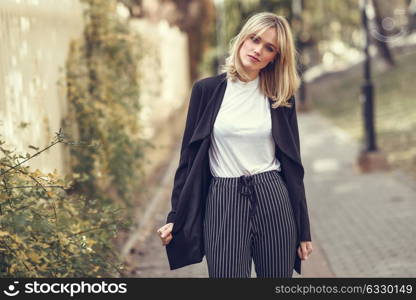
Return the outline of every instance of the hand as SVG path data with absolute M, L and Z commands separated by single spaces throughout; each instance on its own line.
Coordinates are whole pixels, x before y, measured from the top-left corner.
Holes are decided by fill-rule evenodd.
M 301 259 L 302 260 L 306 260 L 311 253 L 313 249 L 312 246 L 312 242 L 310 241 L 302 241 L 300 244 L 299 248 L 298 246 L 298 254 Z
M 168 223 L 158 229 L 157 232 L 159 235 L 162 241 L 162 245 L 168 245 L 173 238 L 173 237 L 171 233 L 173 226 L 174 223 Z

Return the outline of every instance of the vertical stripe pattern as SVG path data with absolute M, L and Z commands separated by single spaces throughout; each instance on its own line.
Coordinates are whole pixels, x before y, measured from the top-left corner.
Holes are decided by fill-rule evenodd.
M 272 170 L 248 176 L 234 177 L 213 177 L 210 185 L 205 208 L 204 229 L 204 245 L 209 277 L 214 278 L 250 277 L 252 261 L 253 259 L 257 276 L 273 278 L 292 277 L 295 260 L 297 234 L 295 221 L 286 185 L 278 170 Z M 242 177 L 244 178 L 243 182 L 249 182 L 249 185 L 241 185 Z M 255 204 L 255 210 L 251 210 Z

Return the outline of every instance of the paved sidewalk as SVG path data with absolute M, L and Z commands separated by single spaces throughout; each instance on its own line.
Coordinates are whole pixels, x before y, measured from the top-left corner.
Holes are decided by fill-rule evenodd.
M 305 185 L 309 210 L 314 251 L 308 260 L 302 263 L 303 271 L 302 276 L 293 273 L 295 277 L 416 277 L 416 240 L 416 194 L 415 183 L 399 171 L 364 174 L 357 174 L 353 168 L 359 149 L 357 143 L 341 130 L 335 127 L 317 112 L 298 114 L 301 143 L 302 159 L 305 169 Z M 136 245 L 137 266 L 129 276 L 136 277 L 208 277 L 205 259 L 202 263 L 170 271 L 165 250 L 155 233 L 158 227 L 163 225 L 169 206 L 169 196 L 172 186 L 171 179 L 168 185 L 160 187 L 166 191 L 163 203 L 150 224 L 145 242 Z M 173 163 L 167 175 L 173 178 L 174 167 Z M 171 161 L 177 164 L 178 156 Z M 256 277 L 253 266 L 252 277 Z
M 300 118 L 302 158 L 306 169 L 305 179 L 312 223 L 312 238 L 322 249 L 331 269 L 337 277 L 416 277 L 416 183 L 400 171 L 392 171 L 367 174 L 357 174 L 353 166 L 359 151 L 358 144 L 343 131 L 333 126 L 328 120 L 314 112 L 309 114 L 303 114 Z

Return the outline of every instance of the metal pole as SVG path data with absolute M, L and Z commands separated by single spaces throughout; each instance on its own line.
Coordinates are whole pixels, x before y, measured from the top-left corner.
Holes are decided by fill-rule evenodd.
M 363 110 L 364 124 L 365 134 L 364 147 L 364 151 L 377 151 L 376 138 L 374 123 L 373 86 L 371 79 L 371 58 L 369 53 L 370 39 L 368 28 L 368 20 L 366 10 L 368 4 L 368 0 L 360 0 L 361 12 L 361 17 L 364 30 L 365 38 L 365 44 L 364 51 L 365 55 L 364 70 L 364 82 L 362 86 L 362 92 Z

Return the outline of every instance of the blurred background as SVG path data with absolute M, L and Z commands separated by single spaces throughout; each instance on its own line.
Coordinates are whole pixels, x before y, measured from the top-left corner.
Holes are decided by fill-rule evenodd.
M 207 277 L 206 265 L 198 264 L 170 272 L 165 251 L 155 231 L 163 225 L 169 210 L 173 178 L 177 165 L 191 87 L 196 80 L 217 74 L 227 55 L 230 40 L 237 34 L 247 19 L 257 12 L 268 11 L 284 16 L 290 22 L 296 42 L 297 55 L 302 84 L 297 94 L 302 157 L 305 167 L 305 185 L 310 213 L 314 251 L 309 260 L 303 263 L 304 277 L 375 277 L 416 277 L 416 255 L 413 250 L 416 224 L 416 101 L 416 0 L 268 0 L 0 0 L 0 9 L 0 273 L 2 277 L 107 277 Z

